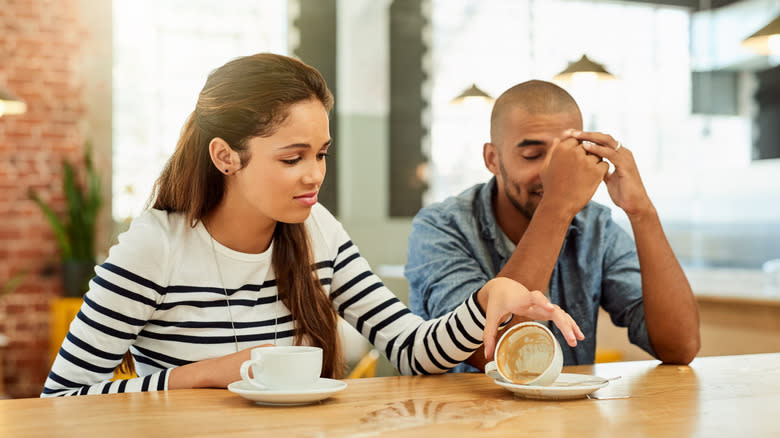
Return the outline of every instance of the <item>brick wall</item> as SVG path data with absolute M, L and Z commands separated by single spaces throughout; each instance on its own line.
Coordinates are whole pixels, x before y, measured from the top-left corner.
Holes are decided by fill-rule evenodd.
M 0 288 L 17 272 L 27 272 L 21 284 L 13 294 L 0 298 L 0 331 L 11 340 L 3 354 L 5 393 L 12 397 L 38 397 L 50 365 L 48 354 L 48 303 L 51 298 L 62 295 L 58 248 L 48 225 L 37 207 L 27 197 L 27 190 L 33 188 L 59 212 L 64 210 L 61 160 L 66 159 L 76 163 L 82 153 L 85 136 L 87 107 L 84 94 L 86 83 L 84 69 L 85 46 L 91 38 L 91 33 L 83 21 L 81 0 L 6 0 L 0 11 L 0 85 L 10 90 L 25 101 L 28 107 L 27 114 L 0 117 Z

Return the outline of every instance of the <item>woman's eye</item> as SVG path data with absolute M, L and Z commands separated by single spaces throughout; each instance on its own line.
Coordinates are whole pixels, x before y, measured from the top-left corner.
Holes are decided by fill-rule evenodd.
M 286 159 L 280 160 L 283 162 L 289 165 L 293 165 L 299 162 L 302 159 L 299 157 L 292 159 Z
M 326 152 L 322 152 L 317 155 L 318 160 L 322 160 L 326 158 L 329 154 Z
M 527 160 L 534 160 L 539 158 L 543 155 L 541 154 L 536 154 L 532 155 L 524 155 L 523 158 Z

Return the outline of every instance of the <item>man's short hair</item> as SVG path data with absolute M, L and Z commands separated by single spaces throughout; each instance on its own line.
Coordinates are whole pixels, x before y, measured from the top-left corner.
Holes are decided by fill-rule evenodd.
M 530 114 L 548 114 L 574 112 L 582 119 L 580 110 L 576 102 L 568 92 L 554 83 L 538 80 L 531 80 L 516 85 L 503 92 L 495 102 L 491 113 L 490 130 L 491 142 L 495 142 L 505 115 L 513 109 L 519 108 Z

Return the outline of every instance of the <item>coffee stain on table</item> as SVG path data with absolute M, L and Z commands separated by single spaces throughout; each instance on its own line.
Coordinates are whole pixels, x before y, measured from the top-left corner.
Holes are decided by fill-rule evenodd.
M 515 417 L 544 409 L 558 409 L 557 407 L 537 405 L 524 405 L 512 400 L 470 400 L 447 402 L 422 399 L 411 399 L 405 401 L 393 403 L 369 413 L 359 419 L 360 424 L 357 431 L 353 427 L 351 431 L 336 435 L 356 438 L 375 436 L 385 433 L 414 429 L 431 425 L 459 423 L 478 423 L 478 429 L 490 429 L 507 420 Z

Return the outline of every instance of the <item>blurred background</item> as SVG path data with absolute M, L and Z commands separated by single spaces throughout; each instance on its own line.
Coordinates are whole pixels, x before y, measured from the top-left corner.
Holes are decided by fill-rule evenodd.
M 96 263 L 100 263 L 120 232 L 140 213 L 209 72 L 234 57 L 268 50 L 297 57 L 321 70 L 337 99 L 331 122 L 334 144 L 320 201 L 337 215 L 374 269 L 403 301 L 409 293 L 402 273 L 412 216 L 422 207 L 490 178 L 481 160 L 482 144 L 489 140 L 489 117 L 493 98 L 512 85 L 530 79 L 553 80 L 571 92 L 583 110 L 586 129 L 608 132 L 633 151 L 676 254 L 687 271 L 702 310 L 703 355 L 780 351 L 780 161 L 780 36 L 744 42 L 750 35 L 777 32 L 780 0 L 613 1 L 609 0 L 207 0 L 3 0 L 0 15 L 0 295 L 0 394 L 12 397 L 38 396 L 59 341 L 52 303 L 63 297 L 65 269 L 55 233 L 29 195 L 32 189 L 59 214 L 66 213 L 62 160 L 72 162 L 83 181 L 87 143 L 99 179 L 102 204 L 95 229 Z M 599 330 L 599 348 L 625 360 L 650 358 L 625 342 L 625 334 L 605 320 Z M 584 56 L 600 65 L 603 71 L 558 75 Z M 613 208 L 613 218 L 628 229 L 628 221 L 602 188 L 595 199 Z M 350 358 L 356 360 L 369 348 L 350 332 Z M 394 373 L 389 364 L 381 362 L 378 374 Z

